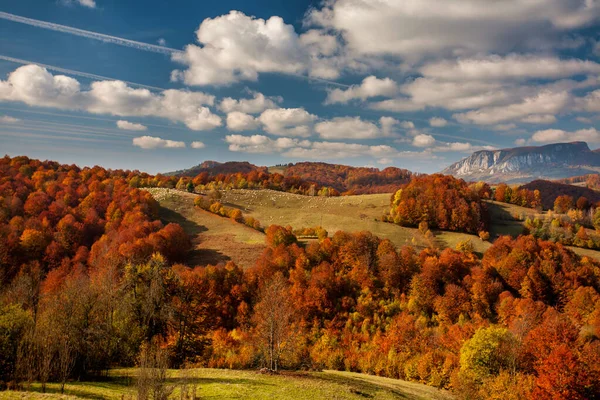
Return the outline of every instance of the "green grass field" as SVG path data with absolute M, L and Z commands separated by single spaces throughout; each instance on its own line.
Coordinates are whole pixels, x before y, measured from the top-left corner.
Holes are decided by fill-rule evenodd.
M 315 372 L 287 372 L 277 375 L 267 375 L 252 371 L 205 369 L 169 370 L 167 383 L 175 388 L 170 398 L 180 399 L 180 386 L 185 382 L 189 390 L 195 386 L 198 399 L 279 399 L 283 400 L 346 399 L 401 399 L 410 400 L 427 399 L 444 400 L 453 398 L 450 393 L 421 384 L 355 373 L 331 371 Z M 41 393 L 40 384 L 33 384 L 29 392 L 18 392 L 14 391 L 0 392 L 0 399 L 136 399 L 136 394 L 134 377 L 135 369 L 112 370 L 109 378 L 99 382 L 71 382 L 66 385 L 64 396 L 59 393 L 60 388 L 58 384 L 49 384 L 45 395 Z

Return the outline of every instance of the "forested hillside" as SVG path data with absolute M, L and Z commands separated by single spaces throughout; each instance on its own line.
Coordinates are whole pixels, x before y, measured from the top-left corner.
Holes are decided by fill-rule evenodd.
M 579 198 L 584 197 L 592 204 L 600 202 L 600 192 L 585 187 L 581 187 L 568 184 L 544 180 L 535 180 L 520 187 L 532 191 L 536 190 L 540 191 L 542 204 L 545 209 L 553 209 L 555 200 L 559 196 L 570 196 L 575 203 Z
M 414 174 L 408 170 L 391 167 L 380 170 L 376 168 L 359 167 L 313 162 L 300 162 L 287 167 L 285 171 L 285 177 L 298 177 L 304 180 L 315 183 L 321 186 L 332 187 L 340 193 L 356 194 L 371 193 L 387 193 L 392 192 L 399 186 L 408 183 Z

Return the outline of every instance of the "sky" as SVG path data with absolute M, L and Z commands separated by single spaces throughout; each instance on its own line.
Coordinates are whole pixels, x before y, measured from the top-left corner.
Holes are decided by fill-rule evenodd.
M 438 171 L 478 150 L 585 140 L 592 149 L 600 147 L 600 0 L 263 0 L 215 1 L 168 0 L 0 0 L 0 152 L 81 165 L 140 170 L 155 173 L 188 168 L 205 160 L 248 161 L 261 166 L 310 160 L 381 168 L 392 166 L 429 173 Z

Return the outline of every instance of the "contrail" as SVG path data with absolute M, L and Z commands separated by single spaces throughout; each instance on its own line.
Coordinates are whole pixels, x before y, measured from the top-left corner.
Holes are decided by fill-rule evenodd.
M 137 83 L 109 77 L 78 71 L 54 66 L 36 62 L 21 59 L 0 55 L 0 60 L 3 60 L 20 64 L 27 65 L 33 64 L 51 70 L 71 75 L 78 76 L 95 80 L 104 80 L 121 81 L 133 86 L 136 86 L 149 89 L 163 91 L 167 89 L 163 88 L 147 85 Z
M 150 44 L 131 40 L 104 34 L 80 29 L 49 22 L 32 19 L 0 11 L 0 18 L 11 21 L 51 30 L 70 34 L 100 41 L 107 43 L 115 44 L 129 47 L 141 50 L 170 55 L 174 53 L 181 53 L 183 51 L 163 46 Z
M 163 46 L 150 44 L 99 33 L 58 24 L 24 17 L 0 11 L 0 18 L 11 21 L 51 30 L 75 35 L 104 42 L 133 48 L 141 50 L 170 55 L 177 54 L 183 54 L 184 51 Z M 302 74 L 288 73 L 292 75 L 311 81 L 343 87 L 347 88 L 351 86 L 330 80 L 307 76 Z

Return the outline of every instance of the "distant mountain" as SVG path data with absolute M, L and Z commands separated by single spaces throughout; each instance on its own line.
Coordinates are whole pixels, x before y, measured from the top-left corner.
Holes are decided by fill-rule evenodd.
M 188 169 L 165 173 L 164 175 L 171 176 L 185 176 L 194 177 L 201 173 L 205 172 L 209 174 L 209 176 L 215 176 L 221 174 L 225 174 L 248 173 L 252 171 L 258 171 L 267 172 L 267 167 L 260 167 L 247 162 L 239 162 L 235 161 L 222 163 L 215 161 L 205 161 L 202 163 Z
M 485 181 L 491 183 L 505 182 L 510 183 L 526 182 L 538 179 L 556 179 L 600 172 L 600 154 L 598 150 L 592 151 L 585 142 L 573 142 L 553 144 L 536 147 L 521 147 L 498 150 L 486 150 L 475 152 L 470 156 L 444 169 L 441 173 L 455 176 L 470 181 Z

